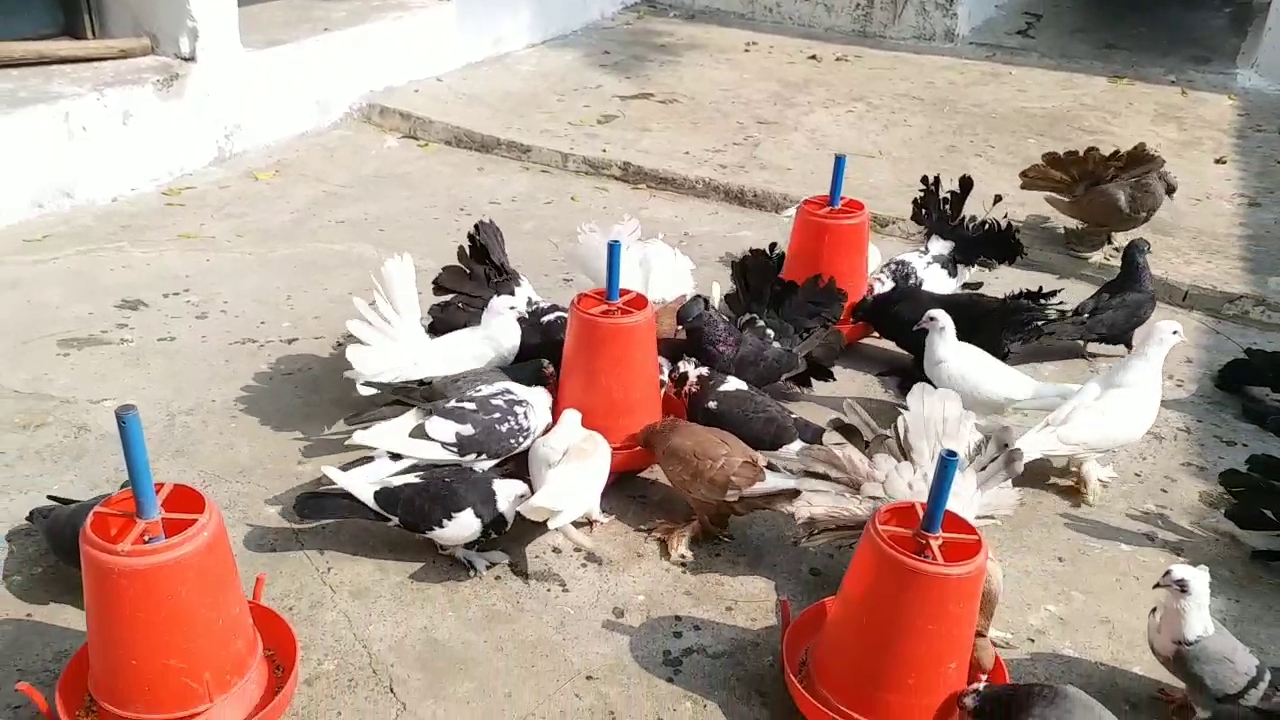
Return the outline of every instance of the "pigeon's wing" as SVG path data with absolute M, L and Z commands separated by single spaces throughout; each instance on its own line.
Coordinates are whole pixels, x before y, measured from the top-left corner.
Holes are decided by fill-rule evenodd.
M 1092 227 L 1105 228 L 1122 223 L 1129 215 L 1130 211 L 1126 194 L 1120 186 L 1109 184 L 1091 188 L 1079 196 L 1069 200 L 1046 194 L 1044 200 L 1064 215 Z
M 1200 707 L 1212 707 L 1214 703 L 1253 705 L 1261 699 L 1269 683 L 1269 670 L 1250 649 L 1233 636 L 1225 627 L 1215 621 L 1215 632 L 1189 647 L 1179 647 L 1171 659 L 1171 672 L 1186 684 L 1189 697 Z
M 670 439 L 660 458 L 660 465 L 672 486 L 694 500 L 715 504 L 725 502 L 728 496 L 737 495 L 740 488 L 749 487 L 762 481 L 765 475 L 764 458 L 728 433 L 711 428 L 686 423 L 671 433 Z
M 967 343 L 958 343 L 946 357 L 947 371 L 952 375 L 952 383 L 961 394 L 1006 405 L 1012 399 L 1029 396 L 1036 381 L 1021 371 L 1006 364 L 980 348 Z
M 559 526 L 558 518 L 568 522 L 574 521 L 596 506 L 609 474 L 612 457 L 611 449 L 606 441 L 595 432 L 586 432 L 550 465 L 545 483 L 519 508 L 521 513 L 536 521 L 547 521 L 552 530 Z

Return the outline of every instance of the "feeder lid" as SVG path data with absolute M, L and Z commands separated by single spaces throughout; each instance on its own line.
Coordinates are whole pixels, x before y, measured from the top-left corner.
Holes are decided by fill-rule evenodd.
M 830 207 L 828 203 L 828 196 L 824 194 L 805 198 L 801 203 L 801 208 L 805 211 L 829 219 L 851 221 L 866 216 L 867 209 L 864 203 L 854 198 L 844 197 L 839 207 Z
M 649 299 L 643 294 L 632 290 L 622 290 L 617 303 L 610 303 L 607 299 L 606 290 L 597 288 L 580 293 L 572 301 L 573 308 L 581 313 L 594 317 L 611 319 L 639 315 L 649 310 L 651 306 Z
M 161 512 L 157 520 L 145 521 L 138 519 L 132 490 L 126 488 L 104 500 L 92 510 L 84 527 L 83 534 L 103 549 L 120 554 L 152 554 L 161 548 L 172 549 L 175 539 L 208 518 L 209 504 L 201 492 L 189 486 L 170 483 L 156 485 L 157 503 Z M 158 525 L 164 528 L 165 543 L 147 544 L 149 531 Z
M 871 522 L 897 552 L 932 564 L 946 566 L 968 564 L 981 554 L 984 544 L 983 538 L 971 524 L 956 513 L 948 511 L 944 514 L 941 533 L 934 535 L 925 535 L 919 531 L 926 504 L 918 502 L 900 502 L 882 506 L 873 517 Z

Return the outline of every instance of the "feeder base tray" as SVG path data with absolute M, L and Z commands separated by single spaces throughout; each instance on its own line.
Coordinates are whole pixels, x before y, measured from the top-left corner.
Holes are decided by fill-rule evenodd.
M 296 633 L 285 618 L 270 607 L 249 599 L 251 617 L 261 637 L 271 675 L 262 696 L 245 720 L 278 720 L 284 716 L 297 689 L 299 648 Z M 128 720 L 97 706 L 88 693 L 89 661 L 88 646 L 83 645 L 71 658 L 57 683 L 55 700 L 58 720 Z M 184 717 L 178 720 L 207 720 L 226 717 L 221 708 L 216 706 L 204 712 Z M 40 709 L 48 705 L 34 688 L 20 685 L 20 691 L 27 695 Z
M 849 713 L 838 714 L 820 703 L 806 688 L 806 666 L 809 648 L 822 631 L 835 600 L 834 595 L 813 604 L 794 617 L 790 617 L 790 604 L 785 600 L 780 600 L 780 609 L 782 616 L 782 649 L 783 671 L 788 689 L 797 707 L 806 720 L 892 720 L 888 718 L 867 718 Z M 997 655 L 993 669 L 987 680 L 992 684 L 1008 684 L 1010 680 L 1005 662 Z M 957 708 L 952 720 L 962 720 L 963 716 Z M 970 682 L 977 680 L 971 677 Z
M 870 324 L 866 323 L 840 323 L 834 327 L 843 334 L 846 345 L 854 344 L 874 334 L 874 330 Z

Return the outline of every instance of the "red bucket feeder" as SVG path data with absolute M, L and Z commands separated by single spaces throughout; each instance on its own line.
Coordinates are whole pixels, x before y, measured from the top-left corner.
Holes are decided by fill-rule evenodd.
M 252 601 L 244 596 L 223 517 L 215 504 L 194 487 L 176 484 L 153 485 L 136 407 L 127 404 L 116 411 L 132 487 L 107 498 L 91 512 L 79 534 L 88 642 L 74 654 L 56 685 L 56 718 L 68 720 L 90 717 L 106 720 L 275 720 L 283 715 L 296 689 L 299 650 L 296 635 L 286 619 L 260 602 L 266 576 L 258 576 Z M 54 718 L 40 693 L 24 682 L 16 689 L 29 697 L 46 718 Z
M 870 212 L 861 201 L 841 196 L 846 163 L 845 154 L 836 154 L 829 194 L 806 198 L 797 208 L 781 275 L 785 279 L 800 283 L 816 274 L 832 278 L 848 297 L 842 318 L 836 326 L 844 335 L 847 343 L 857 342 L 873 333 L 872 327 L 865 323 L 852 323 L 851 316 L 853 306 L 866 295 L 868 283 L 868 250 L 870 238 Z
M 644 294 L 619 287 L 621 242 L 612 239 L 608 244 L 608 287 L 579 293 L 570 304 L 564 349 L 555 397 L 554 414 L 557 418 L 564 408 L 573 407 L 582 414 L 583 425 L 602 434 L 613 447 L 612 473 L 637 472 L 653 464 L 652 454 L 636 443 L 636 434 L 646 426 L 661 419 L 666 414 L 684 417 L 683 405 L 675 398 L 662 393 L 659 380 L 656 315 L 653 305 Z
M 791 622 L 789 602 L 780 600 L 784 673 L 793 698 L 807 720 L 950 720 L 957 717 L 956 697 L 966 688 L 986 568 L 987 546 L 973 524 L 945 509 L 959 456 L 949 449 L 941 454 L 927 507 L 913 501 L 883 505 L 867 524 L 837 594 L 808 608 Z M 1000 661 L 988 681 L 1007 682 L 1007 672 Z

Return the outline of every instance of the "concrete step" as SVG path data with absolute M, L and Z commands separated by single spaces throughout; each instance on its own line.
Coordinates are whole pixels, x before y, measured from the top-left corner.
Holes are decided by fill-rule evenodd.
M 802 196 L 826 192 L 832 152 L 849 153 L 847 192 L 869 203 L 881 232 L 902 233 L 921 174 L 974 175 L 979 203 L 1001 192 L 1009 215 L 1023 222 L 1032 264 L 1055 273 L 1098 282 L 1115 271 L 1066 255 L 1058 218 L 1037 194 L 1018 191 L 1017 173 L 1045 152 L 1095 144 L 1109 149 L 1145 140 L 1163 153 L 1181 185 L 1177 197 L 1138 233 L 1153 242 L 1152 262 L 1164 302 L 1265 328 L 1280 326 L 1280 249 L 1275 232 L 1280 213 L 1274 199 L 1280 180 L 1280 103 L 1274 98 L 997 62 L 879 49 L 685 20 L 640 11 L 625 13 L 571 36 L 462 69 L 434 80 L 378 93 L 368 102 L 367 118 L 383 128 L 433 142 L 769 211 L 786 208 Z

